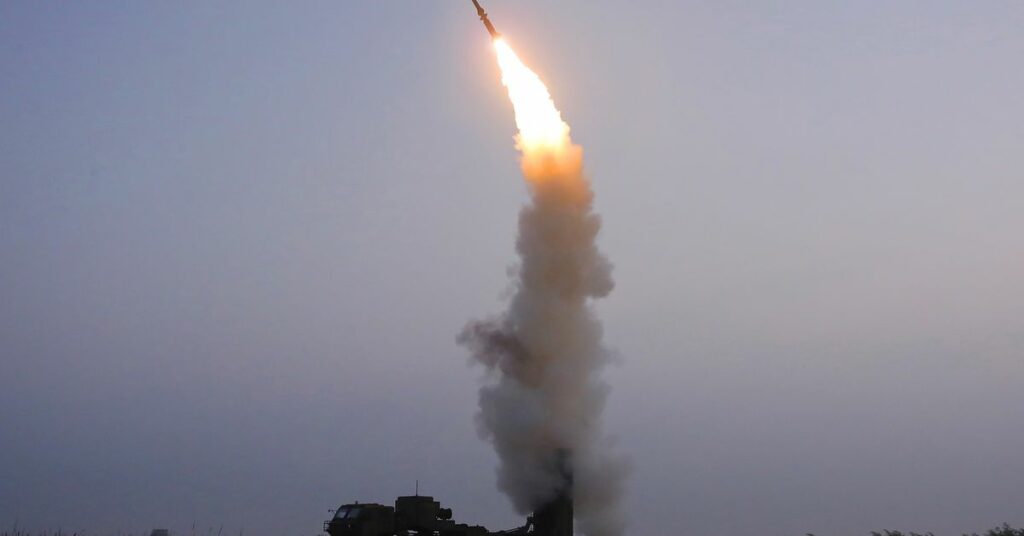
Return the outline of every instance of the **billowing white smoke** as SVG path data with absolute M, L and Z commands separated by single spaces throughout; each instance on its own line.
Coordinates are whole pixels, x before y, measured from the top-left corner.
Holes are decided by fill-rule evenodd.
M 613 289 L 610 263 L 598 252 L 595 242 L 601 219 L 592 212 L 592 192 L 582 170 L 582 150 L 570 142 L 567 127 L 564 142 L 554 145 L 524 143 L 521 137 L 518 145 L 523 154 L 522 166 L 532 202 L 521 210 L 516 248 L 520 259 L 514 292 L 507 310 L 495 318 L 469 323 L 457 338 L 488 371 L 485 385 L 480 389 L 478 423 L 481 436 L 493 444 L 500 459 L 497 483 L 521 513 L 534 512 L 568 488 L 564 471 L 558 467 L 558 451 L 568 452 L 573 482 L 571 488 L 578 529 L 588 536 L 619 536 L 625 531 L 620 500 L 628 467 L 624 459 L 612 452 L 602 432 L 601 415 L 609 388 L 599 375 L 610 358 L 602 343 L 602 329 L 591 308 L 591 301 L 605 296 Z

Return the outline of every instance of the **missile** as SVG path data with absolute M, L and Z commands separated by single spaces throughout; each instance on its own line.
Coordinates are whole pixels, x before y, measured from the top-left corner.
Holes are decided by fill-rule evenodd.
M 497 32 L 487 16 L 487 14 L 477 0 L 471 0 L 476 8 L 478 15 L 493 39 L 497 39 L 500 38 L 500 33 Z

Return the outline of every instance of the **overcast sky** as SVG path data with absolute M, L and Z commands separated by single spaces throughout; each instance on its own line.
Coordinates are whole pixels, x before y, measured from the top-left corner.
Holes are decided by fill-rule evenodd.
M 454 337 L 466 322 L 504 308 L 518 211 L 526 200 L 512 140 L 514 125 L 488 40 L 469 2 L 67 2 L 5 1 L 0 13 L 0 527 L 117 533 L 166 527 L 181 536 L 219 531 L 257 536 L 313 536 L 332 507 L 347 501 L 389 503 L 415 486 L 453 508 L 458 519 L 504 529 L 522 523 L 495 486 L 496 457 L 472 424 L 480 375 Z M 885 527 L 953 535 L 1024 520 L 1024 4 L 1015 1 L 775 2 L 541 1 L 489 2 L 493 22 L 548 84 L 585 155 L 605 225 L 598 242 L 615 266 L 616 290 L 596 307 L 620 361 L 609 370 L 608 428 L 634 463 L 628 500 L 632 534 L 737 535 L 862 534 Z

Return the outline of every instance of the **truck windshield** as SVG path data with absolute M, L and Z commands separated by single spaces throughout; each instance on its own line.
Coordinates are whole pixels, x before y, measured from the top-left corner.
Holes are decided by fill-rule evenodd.
M 355 518 L 359 515 L 361 508 L 357 506 L 343 506 L 338 509 L 334 517 L 336 519 L 351 519 Z

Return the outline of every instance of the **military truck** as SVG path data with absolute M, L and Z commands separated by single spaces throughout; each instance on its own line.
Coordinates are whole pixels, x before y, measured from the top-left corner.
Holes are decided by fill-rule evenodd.
M 492 533 L 482 526 L 454 523 L 451 509 L 442 507 L 432 496 L 398 496 L 393 507 L 374 503 L 355 503 L 342 505 L 336 510 L 332 519 L 324 522 L 324 531 L 331 536 L 394 536 L 398 535 L 433 536 L 489 536 L 508 533 Z
M 330 536 L 573 536 L 573 512 L 572 501 L 567 493 L 563 493 L 528 517 L 525 525 L 513 529 L 493 532 L 481 526 L 456 523 L 452 519 L 452 509 L 444 508 L 430 496 L 406 496 L 397 498 L 394 506 L 371 503 L 354 503 L 342 505 L 336 510 L 332 519 L 324 522 L 324 531 Z
M 332 536 L 573 536 L 573 502 L 572 498 L 573 480 L 569 465 L 569 456 L 566 450 L 557 450 L 554 457 L 555 469 L 563 476 L 563 483 L 555 496 L 529 516 L 525 525 L 514 529 L 492 532 L 481 526 L 456 523 L 452 519 L 452 510 L 441 506 L 433 497 L 418 495 L 398 497 L 393 507 L 374 503 L 361 503 L 344 504 L 336 510 L 333 518 L 324 522 L 324 531 Z

